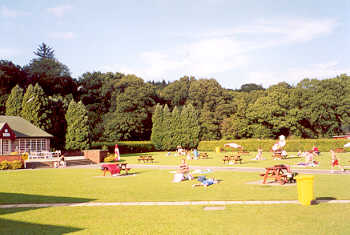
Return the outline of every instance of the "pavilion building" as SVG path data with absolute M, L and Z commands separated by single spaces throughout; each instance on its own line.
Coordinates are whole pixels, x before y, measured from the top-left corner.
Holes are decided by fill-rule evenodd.
M 33 152 L 50 151 L 50 141 L 53 136 L 32 124 L 28 121 L 18 116 L 0 116 L 0 155 L 7 155 L 13 152 L 17 152 L 21 153 L 28 152 L 28 153 Z

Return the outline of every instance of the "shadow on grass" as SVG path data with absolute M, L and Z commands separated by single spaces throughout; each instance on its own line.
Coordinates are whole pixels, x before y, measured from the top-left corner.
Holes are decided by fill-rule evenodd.
M 314 198 L 316 199 L 311 201 L 311 205 L 317 205 L 321 203 L 326 203 L 333 200 L 337 200 L 336 199 L 335 197 L 316 197 L 318 198 Z
M 0 219 L 0 233 L 3 234 L 48 234 L 52 235 L 65 234 L 74 232 L 82 230 L 82 228 L 69 227 L 63 226 L 52 225 L 42 224 L 29 223 L 25 222 L 11 220 L 5 219 Z
M 56 196 L 40 195 L 32 194 L 12 193 L 0 192 L 0 204 L 8 204 L 21 203 L 19 204 L 28 203 L 79 203 L 92 201 L 95 199 L 85 198 L 76 198 L 70 197 Z
M 84 228 L 79 228 L 63 226 L 52 225 L 46 224 L 38 224 L 12 220 L 4 219 L 0 218 L 0 234 L 64 234 L 79 231 Z M 36 195 L 32 194 L 10 193 L 0 192 L 0 204 L 13 204 L 17 203 L 21 204 L 28 203 L 68 203 L 89 202 L 95 199 L 84 198 L 80 198 L 64 197 L 56 196 Z M 0 209 L 0 215 L 12 213 L 17 213 L 30 210 L 38 210 L 43 208 L 33 207 L 29 207 L 25 208 L 8 208 Z

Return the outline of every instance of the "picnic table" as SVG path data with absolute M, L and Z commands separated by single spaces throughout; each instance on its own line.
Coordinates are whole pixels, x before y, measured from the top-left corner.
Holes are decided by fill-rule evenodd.
M 151 156 L 139 156 L 138 161 L 138 162 L 143 161 L 143 163 L 149 162 L 153 163 L 154 161 L 153 157 Z
M 224 158 L 222 159 L 225 165 L 226 161 L 229 163 L 230 161 L 234 161 L 235 164 L 239 162 L 241 165 L 242 161 L 242 157 L 241 159 L 240 155 L 237 155 L 233 156 L 224 156 Z
M 274 158 L 272 159 L 285 159 L 286 157 L 282 155 L 282 151 L 273 151 L 272 157 Z
M 124 171 L 125 175 L 127 175 L 129 170 L 131 170 L 132 169 L 127 167 L 127 163 L 117 163 L 115 164 L 104 164 L 101 166 L 104 172 L 104 176 L 105 176 L 107 171 L 108 171 L 112 174 L 111 175 L 118 173 L 117 171 L 119 170 L 119 172 Z
M 273 178 L 274 180 L 274 181 L 278 182 L 283 185 L 284 184 L 288 182 L 290 177 L 289 175 L 293 174 L 292 173 L 289 167 L 285 165 L 274 165 L 276 166 L 265 168 L 266 172 L 263 174 L 260 175 L 264 177 L 263 180 L 263 184 L 266 184 L 267 178 Z

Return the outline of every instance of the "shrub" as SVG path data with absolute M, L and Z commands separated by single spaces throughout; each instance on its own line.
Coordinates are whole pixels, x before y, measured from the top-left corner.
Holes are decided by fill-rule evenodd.
M 28 152 L 24 153 L 23 153 L 21 157 L 23 161 L 24 160 L 28 160 L 28 154 L 29 156 Z
M 6 160 L 5 160 L 1 162 L 0 165 L 0 170 L 5 170 L 9 168 L 9 162 Z
M 114 162 L 115 156 L 111 154 L 112 155 L 110 155 L 105 158 L 104 157 L 104 162 Z
M 202 141 L 199 143 L 198 150 L 203 151 L 215 151 L 215 147 L 219 147 L 227 151 L 232 151 L 232 148 L 228 148 L 224 147 L 224 144 L 231 143 L 233 142 L 243 146 L 244 150 L 251 151 L 256 151 L 260 146 L 265 152 L 270 151 L 272 147 L 278 140 L 268 139 L 241 139 L 237 140 L 231 140 L 209 141 Z M 349 140 L 341 139 L 287 139 L 287 143 L 284 149 L 288 152 L 297 152 L 300 150 L 304 151 L 311 150 L 314 145 L 318 147 L 321 152 L 325 152 L 331 150 L 329 149 L 342 148 Z
M 155 148 L 153 144 L 149 141 L 126 141 L 122 142 L 117 142 L 119 149 L 120 153 L 122 154 L 131 153 L 135 153 L 150 152 L 155 151 Z M 111 143 L 105 142 L 96 142 L 92 144 L 92 148 L 101 149 L 104 145 L 108 147 L 108 152 L 110 153 L 114 153 L 115 142 Z
M 101 149 L 102 150 L 108 150 L 108 146 L 107 145 L 103 145 Z
M 22 162 L 17 160 L 9 162 L 9 169 L 13 169 L 14 170 L 22 168 Z

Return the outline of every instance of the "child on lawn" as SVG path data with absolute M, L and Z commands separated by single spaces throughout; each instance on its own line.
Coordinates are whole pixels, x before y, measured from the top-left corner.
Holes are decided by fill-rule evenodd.
M 338 166 L 343 172 L 345 170 L 339 165 L 339 161 L 337 157 L 336 156 L 336 152 L 335 154 L 334 150 L 330 150 L 331 154 L 331 164 L 332 168 L 331 173 L 334 173 L 334 167 Z

